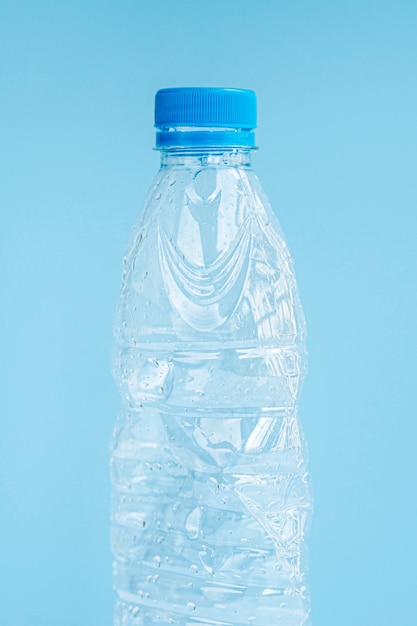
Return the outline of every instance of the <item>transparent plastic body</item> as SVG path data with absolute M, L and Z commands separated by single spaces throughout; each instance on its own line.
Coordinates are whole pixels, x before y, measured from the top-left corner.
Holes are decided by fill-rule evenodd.
M 114 626 L 143 626 L 152 624 L 205 625 L 303 626 L 309 623 L 309 596 L 306 581 L 305 535 L 312 506 L 305 447 L 297 416 L 297 401 L 306 363 L 304 318 L 298 295 L 290 254 L 279 225 L 251 167 L 249 149 L 162 151 L 162 163 L 134 230 L 125 256 L 122 290 L 116 321 L 115 378 L 121 391 L 122 405 L 112 440 L 112 548 L 114 556 L 114 584 L 117 594 Z

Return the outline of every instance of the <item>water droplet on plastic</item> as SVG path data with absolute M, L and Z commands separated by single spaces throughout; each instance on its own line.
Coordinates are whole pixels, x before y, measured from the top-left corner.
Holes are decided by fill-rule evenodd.
M 190 538 L 194 539 L 197 538 L 200 529 L 201 519 L 202 512 L 200 507 L 195 507 L 188 516 L 186 520 L 185 527 Z
M 214 486 L 214 493 L 219 493 L 220 487 L 219 483 L 218 482 L 215 477 L 210 477 L 210 479 L 209 479 Z
M 187 608 L 191 609 L 189 610 L 195 611 L 196 609 L 196 605 L 194 603 L 190 602 L 188 603 L 187 604 Z

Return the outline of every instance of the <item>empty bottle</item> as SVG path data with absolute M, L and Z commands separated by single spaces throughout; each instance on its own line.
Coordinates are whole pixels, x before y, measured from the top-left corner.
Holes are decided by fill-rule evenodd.
M 305 372 L 305 323 L 297 291 L 292 262 L 283 234 L 251 165 L 256 119 L 256 97 L 253 91 L 234 89 L 185 88 L 160 90 L 156 95 L 155 119 L 157 148 L 161 151 L 161 165 L 133 231 L 124 262 L 123 282 L 116 323 L 115 376 L 122 395 L 122 407 L 112 439 L 112 548 L 114 556 L 115 626 L 142 626 L 154 624 L 237 626 L 301 626 L 309 623 L 309 595 L 306 583 L 305 534 L 312 506 L 304 442 L 297 417 L 299 389 Z

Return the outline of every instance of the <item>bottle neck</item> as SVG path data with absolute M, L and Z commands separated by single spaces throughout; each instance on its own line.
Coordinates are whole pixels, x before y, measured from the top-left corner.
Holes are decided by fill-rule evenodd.
M 212 148 L 202 147 L 200 148 L 180 148 L 161 150 L 161 168 L 174 167 L 182 167 L 193 168 L 210 167 L 223 168 L 227 167 L 244 168 L 251 168 L 251 153 L 254 148 L 236 148 L 226 147 Z
M 237 128 L 188 127 L 175 126 L 171 128 L 157 128 L 156 139 L 156 148 L 161 151 L 161 167 L 177 166 L 198 167 L 206 166 L 215 167 L 251 167 L 251 151 L 255 149 L 255 134 L 253 130 Z

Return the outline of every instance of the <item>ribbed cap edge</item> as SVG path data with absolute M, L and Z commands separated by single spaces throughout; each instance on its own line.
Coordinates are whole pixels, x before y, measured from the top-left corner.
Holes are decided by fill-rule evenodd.
M 155 98 L 155 128 L 167 128 L 185 126 L 235 128 L 249 130 L 256 128 L 256 95 L 254 91 L 243 89 L 195 87 L 162 89 L 157 92 Z

